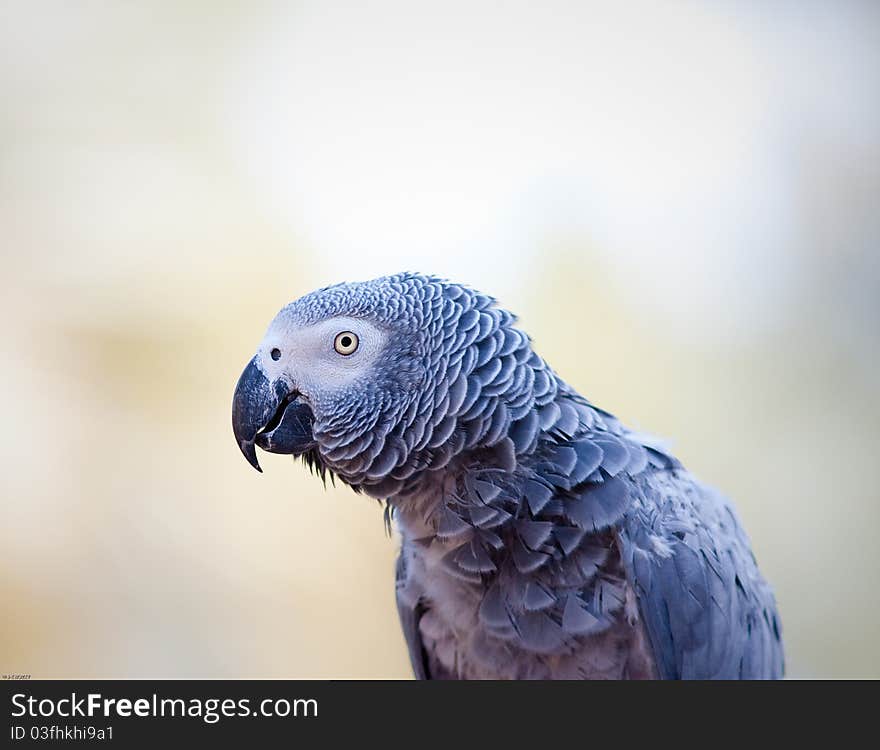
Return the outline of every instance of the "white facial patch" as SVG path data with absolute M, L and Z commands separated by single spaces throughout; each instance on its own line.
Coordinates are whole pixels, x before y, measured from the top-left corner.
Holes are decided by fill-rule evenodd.
M 282 312 L 273 321 L 258 350 L 259 368 L 272 380 L 283 377 L 307 398 L 319 400 L 322 395 L 334 393 L 369 374 L 371 368 L 385 347 L 387 336 L 385 332 L 365 320 L 343 316 L 329 318 L 307 326 L 298 325 Z M 349 354 L 340 354 L 333 345 L 336 337 L 343 332 L 352 332 L 357 338 L 357 348 Z

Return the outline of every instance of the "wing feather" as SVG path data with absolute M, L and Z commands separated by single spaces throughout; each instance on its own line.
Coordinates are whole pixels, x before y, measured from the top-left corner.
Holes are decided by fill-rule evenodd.
M 660 675 L 668 679 L 780 679 L 785 668 L 778 617 L 772 591 L 759 572 L 748 539 L 729 503 L 720 494 L 700 485 L 684 472 L 649 472 L 633 485 L 636 499 L 618 533 L 625 567 L 635 590 Z
M 425 610 L 417 598 L 414 599 L 406 593 L 407 577 L 405 553 L 402 549 L 396 564 L 396 597 L 400 621 L 402 628 L 415 678 L 421 680 L 431 679 L 427 654 L 424 647 L 419 630 L 419 622 Z

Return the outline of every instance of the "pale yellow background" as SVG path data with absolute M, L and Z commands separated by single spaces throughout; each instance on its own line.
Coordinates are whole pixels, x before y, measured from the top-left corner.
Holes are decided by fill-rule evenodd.
M 877 3 L 546 3 L 0 2 L 0 607 L 0 670 L 49 677 L 402 677 L 410 675 L 392 597 L 395 541 L 385 537 L 378 505 L 343 488 L 327 488 L 288 458 L 265 456 L 263 476 L 248 468 L 231 435 L 229 408 L 234 382 L 278 307 L 316 286 L 406 269 L 439 273 L 494 294 L 521 317 L 539 352 L 583 394 L 635 425 L 673 439 L 677 453 L 697 474 L 734 496 L 782 610 L 791 676 L 880 676 L 880 524 L 878 344 L 880 340 L 880 14 Z

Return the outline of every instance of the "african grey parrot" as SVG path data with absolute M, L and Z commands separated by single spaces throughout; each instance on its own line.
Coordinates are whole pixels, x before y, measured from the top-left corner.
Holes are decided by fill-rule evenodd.
M 748 539 L 727 499 L 696 481 L 660 444 L 631 430 L 574 391 L 532 349 L 530 337 L 515 327 L 516 318 L 488 296 L 432 276 L 406 273 L 359 283 L 341 283 L 306 295 L 281 309 L 240 378 L 234 395 L 232 416 L 235 439 L 249 462 L 259 470 L 255 445 L 269 452 L 299 455 L 310 465 L 383 502 L 401 530 L 402 545 L 397 568 L 397 604 L 415 675 L 424 679 L 780 678 L 784 670 L 780 626 L 772 591 L 759 572 Z

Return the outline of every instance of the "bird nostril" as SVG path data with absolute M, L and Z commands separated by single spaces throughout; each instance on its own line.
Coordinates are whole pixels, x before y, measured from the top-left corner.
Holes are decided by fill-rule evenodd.
M 276 361 L 280 359 L 281 355 L 281 351 L 277 348 L 273 348 L 270 353 L 271 358 Z

